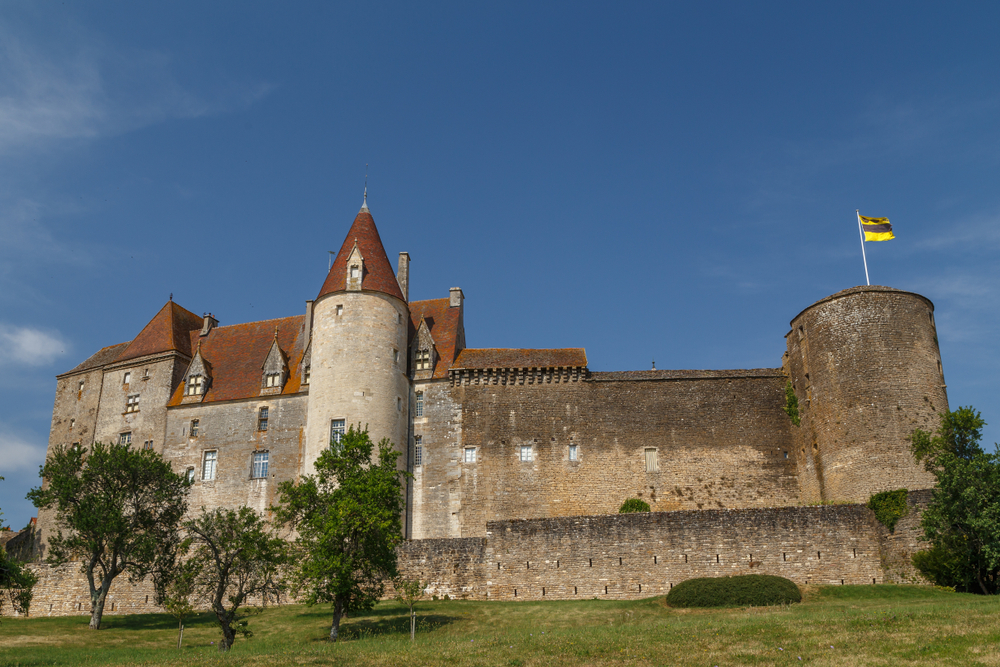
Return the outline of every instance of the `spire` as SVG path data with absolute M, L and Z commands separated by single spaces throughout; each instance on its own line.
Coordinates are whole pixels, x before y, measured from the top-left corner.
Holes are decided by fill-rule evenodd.
M 366 170 L 364 191 L 364 195 L 363 204 L 359 212 L 369 212 L 367 204 L 367 176 L 368 165 L 366 162 Z
M 340 250 L 334 259 L 325 281 L 318 295 L 317 300 L 329 293 L 347 291 L 348 259 L 356 249 L 363 258 L 364 266 L 361 287 L 363 291 L 381 292 L 405 301 L 394 272 L 387 257 L 372 216 L 364 207 L 357 215 L 345 238 Z

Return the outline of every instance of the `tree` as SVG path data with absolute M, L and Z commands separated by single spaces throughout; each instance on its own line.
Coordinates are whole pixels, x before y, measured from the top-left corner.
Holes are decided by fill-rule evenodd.
M 424 595 L 426 583 L 419 580 L 410 580 L 400 577 L 394 582 L 395 594 L 395 599 L 399 602 L 407 606 L 410 615 L 411 635 L 411 641 L 415 641 L 415 605 Z
M 127 445 L 94 443 L 92 452 L 78 446 L 56 448 L 39 471 L 44 483 L 26 496 L 39 508 L 56 508 L 57 535 L 48 537 L 49 554 L 46 559 L 50 564 L 63 564 L 71 559 L 82 558 L 81 571 L 87 576 L 91 602 L 91 629 L 100 629 L 107 594 L 115 578 L 126 572 L 130 581 L 136 582 L 148 575 L 171 567 L 179 544 L 179 523 L 187 508 L 186 498 L 188 486 L 183 476 L 173 472 L 169 463 L 153 450 L 135 450 Z
M 296 541 L 298 565 L 293 575 L 294 586 L 307 604 L 333 603 L 333 617 L 329 641 L 337 641 L 341 619 L 346 613 L 371 609 L 384 592 L 384 582 L 397 576 L 396 546 L 403 541 L 401 518 L 404 506 L 401 478 L 407 474 L 396 469 L 398 455 L 387 438 L 379 442 L 377 460 L 373 459 L 374 446 L 366 430 L 352 427 L 315 461 L 316 474 L 303 477 L 297 484 L 283 482 L 279 487 L 281 505 L 273 508 L 277 520 L 294 528 L 299 533 Z
M 195 581 L 198 573 L 195 561 L 188 561 L 178 564 L 176 569 L 161 573 L 154 579 L 156 594 L 156 603 L 164 608 L 178 620 L 178 631 L 177 648 L 181 649 L 182 645 L 184 626 L 184 620 L 196 613 L 191 601 L 195 591 Z
M 932 547 L 913 556 L 914 566 L 925 576 L 939 584 L 970 592 L 993 594 L 1000 592 L 1000 453 L 986 454 L 979 445 L 985 420 L 972 408 L 960 407 L 942 414 L 940 426 L 933 434 L 917 429 L 910 437 L 915 457 L 937 478 L 932 499 L 922 515 L 921 522 L 925 537 Z
M 258 598 L 263 608 L 272 597 L 276 602 L 285 588 L 281 579 L 282 569 L 287 559 L 286 542 L 273 534 L 259 514 L 250 508 L 243 506 L 237 510 L 217 508 L 211 512 L 203 509 L 199 516 L 183 524 L 189 536 L 185 541 L 183 552 L 188 558 L 185 564 L 192 573 L 192 589 L 195 596 L 208 604 L 214 613 L 223 635 L 218 650 L 227 652 L 233 644 L 237 633 L 249 638 L 252 634 L 245 617 L 260 610 L 256 607 L 247 610 L 245 606 L 252 598 Z
M 0 546 L 0 616 L 2 616 L 4 606 L 9 603 L 15 612 L 28 615 L 33 594 L 33 588 L 37 581 L 37 575 L 20 562 L 11 557 L 4 548 Z M 0 475 L 0 481 L 5 479 Z

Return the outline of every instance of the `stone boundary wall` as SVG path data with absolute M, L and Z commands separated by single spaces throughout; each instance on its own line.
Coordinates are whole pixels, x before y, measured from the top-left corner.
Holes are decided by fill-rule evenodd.
M 927 546 L 920 540 L 919 511 L 930 501 L 931 491 L 910 492 L 910 512 L 891 535 L 866 506 L 857 504 L 732 510 L 698 510 L 494 521 L 487 522 L 487 537 L 410 540 L 399 547 L 401 575 L 427 582 L 427 594 L 454 598 L 502 600 L 578 599 L 582 598 L 637 599 L 666 594 L 673 585 L 688 578 L 756 573 L 783 576 L 799 584 L 925 583 L 910 565 L 910 554 Z M 31 610 L 31 616 L 89 615 L 89 588 L 77 562 L 61 566 L 31 565 L 40 577 Z M 111 587 L 106 608 L 106 614 L 163 612 L 154 604 L 153 586 L 148 580 L 131 585 L 124 575 Z

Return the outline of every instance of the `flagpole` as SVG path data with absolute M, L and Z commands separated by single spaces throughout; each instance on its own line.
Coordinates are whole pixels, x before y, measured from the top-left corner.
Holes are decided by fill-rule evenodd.
M 859 208 L 856 212 L 858 221 L 859 229 L 859 233 L 861 241 L 863 257 L 866 278 L 866 282 L 870 287 L 870 281 L 868 272 L 864 246 L 864 235 L 860 217 Z

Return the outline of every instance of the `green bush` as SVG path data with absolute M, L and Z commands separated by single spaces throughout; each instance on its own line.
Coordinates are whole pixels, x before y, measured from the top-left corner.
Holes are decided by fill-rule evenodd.
M 870 509 L 874 511 L 876 518 L 892 532 L 898 520 L 907 514 L 909 510 L 907 502 L 908 489 L 897 489 L 899 490 L 880 492 L 871 496 L 867 504 Z
M 671 589 L 666 599 L 668 604 L 673 607 L 718 607 L 779 605 L 801 601 L 801 593 L 794 582 L 779 576 L 753 574 L 718 578 L 699 578 L 683 581 Z
M 800 424 L 800 417 L 797 397 L 792 386 L 791 382 L 786 382 L 785 395 L 786 393 L 786 404 L 783 409 L 783 410 L 789 417 L 794 425 L 799 426 Z
M 619 509 L 619 513 L 644 512 L 650 512 L 652 507 L 646 502 L 637 498 L 628 498 Z

